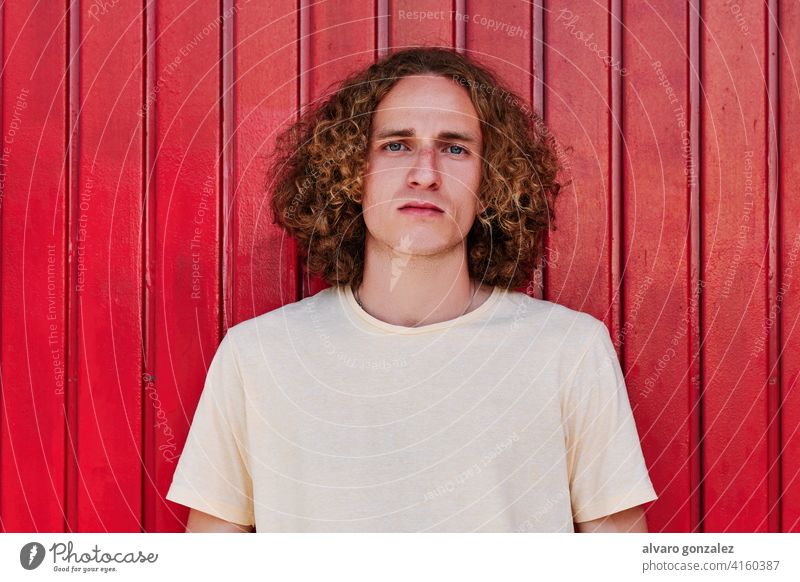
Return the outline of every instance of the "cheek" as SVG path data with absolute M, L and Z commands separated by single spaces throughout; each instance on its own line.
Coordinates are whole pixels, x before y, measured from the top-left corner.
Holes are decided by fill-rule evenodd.
M 364 177 L 363 184 L 363 202 L 362 206 L 365 213 L 380 210 L 382 194 L 385 190 L 380 174 L 373 173 Z
M 472 215 L 477 214 L 479 202 L 478 197 L 481 179 L 481 169 L 480 165 L 470 166 L 466 171 L 463 167 L 459 169 L 460 173 L 457 180 L 453 181 L 452 185 L 455 189 L 460 201 L 460 209 L 459 214 Z
M 364 220 L 369 230 L 381 230 L 386 223 L 391 207 L 386 195 L 389 190 L 385 187 L 380 174 L 365 176 L 363 183 L 362 211 Z
M 382 238 L 381 233 L 385 231 L 384 223 L 384 219 L 381 215 L 379 206 L 374 206 L 374 202 L 367 201 L 365 195 L 365 204 L 363 205 L 362 218 L 365 224 L 367 232 L 378 238 Z
M 479 159 L 473 167 L 471 177 L 472 178 L 470 186 L 471 190 L 475 196 L 477 196 L 479 187 L 480 185 L 483 168 L 482 163 Z
M 472 227 L 476 219 L 477 211 L 474 202 L 466 202 L 463 206 L 457 220 L 457 226 L 459 233 L 462 237 L 466 236 Z
M 374 168 L 370 167 L 362 182 L 362 206 L 365 213 L 367 212 L 369 206 L 375 205 L 375 194 L 379 189 L 379 178 L 374 173 Z

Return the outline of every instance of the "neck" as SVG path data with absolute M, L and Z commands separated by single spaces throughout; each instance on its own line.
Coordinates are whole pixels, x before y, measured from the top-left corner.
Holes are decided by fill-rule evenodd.
M 368 236 L 362 282 L 354 291 L 355 296 L 365 311 L 374 317 L 391 324 L 409 327 L 417 327 L 454 319 L 475 309 L 488 297 L 491 289 L 471 280 L 468 274 L 465 243 L 454 247 L 448 252 L 431 255 L 404 254 L 379 244 Z

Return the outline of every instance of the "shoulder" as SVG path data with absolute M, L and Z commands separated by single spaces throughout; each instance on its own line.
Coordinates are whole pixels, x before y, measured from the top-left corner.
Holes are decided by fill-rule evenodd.
M 299 300 L 287 303 L 282 306 L 260 315 L 240 322 L 228 328 L 226 336 L 239 349 L 245 346 L 257 344 L 262 344 L 266 341 L 278 341 L 290 333 L 295 334 L 304 326 L 313 325 L 320 318 L 331 312 L 339 296 L 337 287 L 329 287 L 311 296 Z
M 551 301 L 531 297 L 525 293 L 513 290 L 507 290 L 504 297 L 506 305 L 505 313 L 512 329 L 521 329 L 527 332 L 541 334 L 553 338 L 557 338 L 561 341 L 566 340 L 571 344 L 584 344 L 588 341 L 596 341 L 604 335 L 608 335 L 608 329 L 604 322 L 588 313 L 573 309 Z

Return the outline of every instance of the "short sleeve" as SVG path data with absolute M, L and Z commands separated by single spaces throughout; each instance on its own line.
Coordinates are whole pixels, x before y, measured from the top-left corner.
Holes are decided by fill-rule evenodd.
M 657 498 L 647 471 L 622 372 L 606 326 L 600 321 L 593 318 L 595 327 L 577 364 L 562 401 L 562 417 L 564 422 L 569 480 L 573 519 L 577 523 L 600 518 L 653 500 Z
M 229 330 L 216 352 L 209 367 L 204 386 L 166 499 L 202 511 L 230 522 L 245 525 L 254 525 L 252 482 L 246 455 L 245 400 L 242 378 L 237 364 L 234 346 Z

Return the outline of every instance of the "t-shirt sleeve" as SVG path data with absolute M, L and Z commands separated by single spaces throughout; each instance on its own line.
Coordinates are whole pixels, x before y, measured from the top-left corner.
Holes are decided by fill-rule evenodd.
M 255 525 L 254 517 L 251 475 L 246 454 L 245 401 L 243 382 L 237 363 L 234 345 L 230 331 L 220 344 L 210 364 L 203 389 L 166 499 L 202 511 L 230 522 L 245 525 Z
M 601 321 L 594 319 L 595 327 L 569 382 L 562 407 L 565 430 L 569 482 L 573 519 L 577 523 L 599 518 L 657 499 L 647 471 L 622 372 L 607 328 Z

